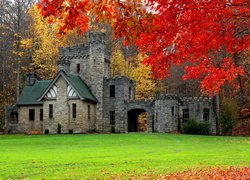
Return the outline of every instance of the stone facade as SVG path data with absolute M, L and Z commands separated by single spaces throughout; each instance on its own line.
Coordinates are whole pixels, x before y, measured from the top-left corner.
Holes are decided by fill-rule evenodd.
M 67 90 L 67 83 L 61 76 L 56 83 L 55 83 L 58 88 L 57 89 L 57 98 L 55 99 L 48 100 L 44 100 L 43 107 L 44 111 L 43 120 L 43 126 L 44 132 L 46 129 L 50 133 L 57 133 L 58 131 L 58 127 L 61 126 L 61 133 L 69 133 L 70 131 L 74 133 L 84 133 L 91 132 L 94 130 L 95 118 L 95 107 L 96 106 L 91 103 L 77 99 L 69 99 L 66 94 Z M 53 105 L 53 116 L 51 119 L 49 116 L 49 105 Z M 73 104 L 77 105 L 76 106 L 76 116 L 77 117 L 73 118 L 73 111 L 72 113 L 73 108 Z M 88 107 L 90 111 L 89 113 L 88 111 Z
M 98 32 L 90 32 L 88 35 L 88 43 L 85 45 L 78 45 L 73 47 L 59 48 L 58 71 L 56 78 L 48 83 L 36 81 L 29 85 L 30 92 L 36 91 L 34 86 L 44 83 L 46 86 L 39 96 L 31 103 L 23 101 L 10 108 L 6 115 L 5 131 L 11 133 L 28 133 L 32 131 L 38 131 L 44 133 L 72 133 L 105 132 L 123 133 L 137 131 L 138 129 L 138 117 L 142 112 L 147 112 L 147 132 L 161 132 L 165 133 L 181 131 L 186 119 L 196 119 L 202 121 L 208 121 L 211 125 L 211 133 L 216 134 L 216 117 L 214 111 L 214 105 L 212 99 L 205 97 L 178 97 L 173 94 L 157 95 L 154 101 L 135 100 L 135 82 L 127 77 L 114 77 L 110 78 L 109 71 L 110 66 L 109 53 L 106 52 L 105 45 L 105 34 Z M 30 109 L 34 109 L 35 113 L 34 120 L 30 121 Z M 18 122 L 13 123 L 13 113 L 18 116 Z M 28 96 L 24 94 L 27 88 L 24 91 L 23 96 Z M 42 112 L 42 119 L 40 114 Z

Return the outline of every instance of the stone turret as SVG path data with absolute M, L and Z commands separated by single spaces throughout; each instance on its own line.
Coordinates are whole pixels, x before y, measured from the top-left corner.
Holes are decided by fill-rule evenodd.
M 101 32 L 97 32 L 91 31 L 93 32 L 88 32 L 88 43 L 91 44 L 105 44 L 105 33 Z
M 86 59 L 86 72 L 85 81 L 89 86 L 93 95 L 97 98 L 98 102 L 96 106 L 96 130 L 99 131 L 105 131 L 105 124 L 103 121 L 103 97 L 104 79 L 107 75 L 105 63 L 105 48 L 106 50 L 105 41 L 105 34 L 101 32 L 90 32 L 87 34 L 88 38 L 89 54 L 89 58 Z

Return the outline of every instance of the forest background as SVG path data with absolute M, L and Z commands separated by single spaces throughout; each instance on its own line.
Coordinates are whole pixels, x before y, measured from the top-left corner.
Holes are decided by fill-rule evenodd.
M 56 34 L 60 26 L 57 22 L 50 24 L 41 16 L 35 4 L 36 0 L 0 0 L 0 92 L 0 132 L 4 124 L 5 106 L 15 103 L 20 96 L 21 91 L 25 84 L 26 74 L 35 72 L 40 79 L 52 79 L 56 74 L 57 70 L 56 63 L 57 63 L 58 49 L 61 45 L 63 47 L 86 43 L 86 39 L 84 35 L 79 35 L 76 30 L 71 30 L 64 36 L 58 37 Z M 118 75 L 127 76 L 137 81 L 136 88 L 136 98 L 153 99 L 156 93 L 173 93 L 182 96 L 201 96 L 199 80 L 182 80 L 182 76 L 184 71 L 184 65 L 177 67 L 171 67 L 172 76 L 160 80 L 152 79 L 150 68 L 141 63 L 143 57 L 137 50 L 136 46 L 132 44 L 128 46 L 124 46 L 121 39 L 114 39 L 112 36 L 112 29 L 107 25 L 96 23 L 90 27 L 91 30 L 102 31 L 106 32 L 107 43 L 107 47 L 111 54 L 111 76 L 116 76 Z M 250 68 L 250 53 L 247 51 L 239 55 L 237 63 L 243 67 L 246 75 L 238 77 L 239 88 L 230 87 L 226 82 L 219 92 L 220 104 L 230 104 L 237 112 L 239 117 L 242 111 L 249 108 L 250 94 L 249 90 L 250 88 L 249 76 Z

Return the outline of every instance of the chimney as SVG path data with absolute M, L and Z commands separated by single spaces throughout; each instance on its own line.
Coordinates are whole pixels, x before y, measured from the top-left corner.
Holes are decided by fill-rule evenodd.
M 27 73 L 26 76 L 26 85 L 29 86 L 33 86 L 37 79 L 37 75 L 34 73 Z

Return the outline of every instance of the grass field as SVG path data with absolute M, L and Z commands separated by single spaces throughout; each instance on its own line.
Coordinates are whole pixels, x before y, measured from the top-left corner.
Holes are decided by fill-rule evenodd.
M 250 166 L 250 137 L 227 137 L 205 136 L 182 135 L 164 134 L 132 134 L 93 134 L 71 135 L 35 135 L 31 136 L 23 135 L 4 135 L 0 136 L 0 179 L 11 178 L 26 178 L 30 179 L 43 178 L 49 179 L 53 177 L 61 177 L 65 178 L 70 177 L 110 177 L 110 175 L 122 174 L 127 175 L 131 174 L 150 173 L 165 173 L 180 171 L 192 168 L 194 169 L 211 166 L 218 166 L 222 167 L 235 166 Z

